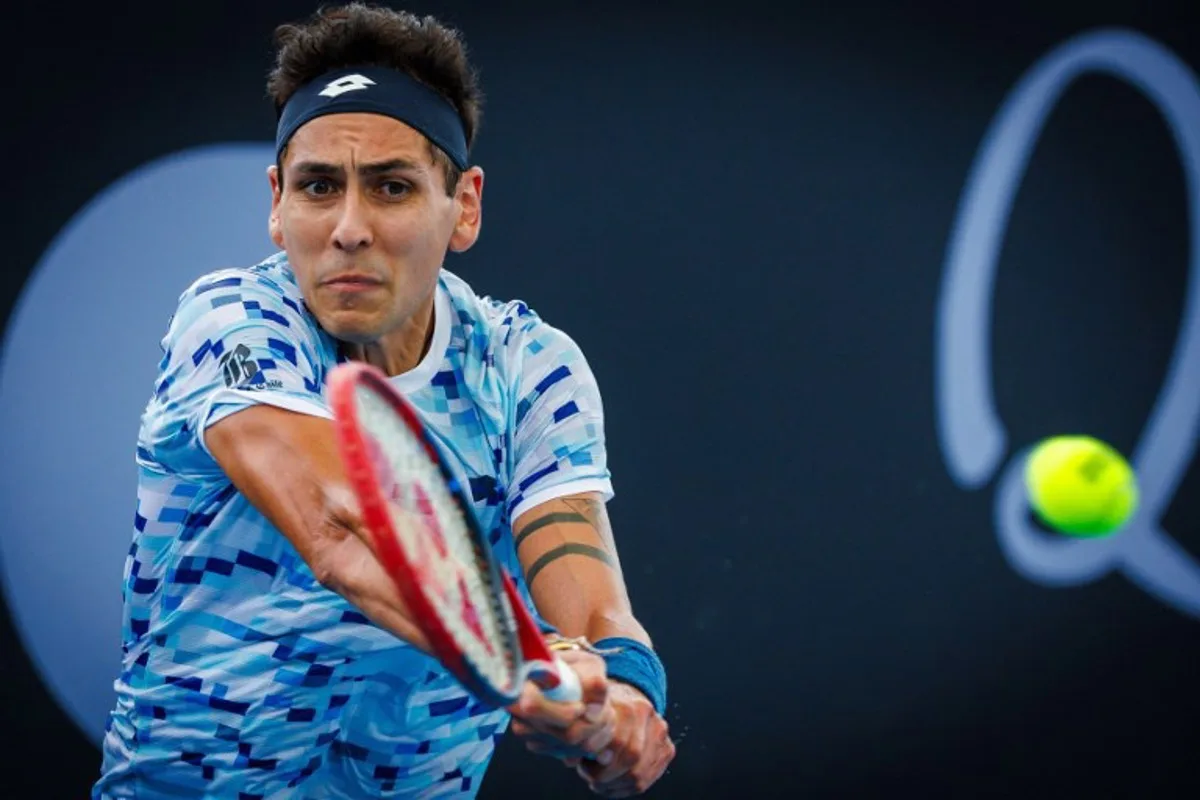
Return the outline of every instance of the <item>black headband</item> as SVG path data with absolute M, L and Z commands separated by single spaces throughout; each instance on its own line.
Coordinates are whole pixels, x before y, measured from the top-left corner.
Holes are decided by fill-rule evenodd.
M 454 106 L 440 94 L 400 70 L 376 67 L 342 68 L 330 72 L 298 89 L 279 113 L 276 141 L 276 152 L 278 158 L 289 140 L 300 127 L 316 117 L 336 113 L 367 112 L 391 117 L 414 128 L 445 152 L 458 169 L 465 170 L 468 165 L 468 152 L 463 125 Z

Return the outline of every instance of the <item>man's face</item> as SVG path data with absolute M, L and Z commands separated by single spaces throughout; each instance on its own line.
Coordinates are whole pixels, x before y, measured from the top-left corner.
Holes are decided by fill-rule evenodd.
M 306 303 L 323 328 L 337 339 L 358 344 L 372 343 L 401 328 L 429 303 L 447 250 L 465 251 L 478 238 L 483 174 L 477 167 L 466 172 L 452 194 L 447 194 L 442 168 L 434 163 L 429 141 L 414 129 L 392 118 L 362 112 L 322 116 L 301 127 L 290 140 L 283 162 L 283 190 L 275 166 L 268 171 L 274 196 L 269 228 L 274 243 L 286 251 Z

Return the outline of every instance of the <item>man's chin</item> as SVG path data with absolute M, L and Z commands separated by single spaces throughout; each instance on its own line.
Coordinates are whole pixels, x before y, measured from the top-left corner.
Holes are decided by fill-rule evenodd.
M 340 341 L 350 344 L 365 345 L 379 340 L 383 334 L 380 321 L 376 315 L 353 312 L 340 311 L 318 316 L 318 321 L 323 329 L 331 336 Z

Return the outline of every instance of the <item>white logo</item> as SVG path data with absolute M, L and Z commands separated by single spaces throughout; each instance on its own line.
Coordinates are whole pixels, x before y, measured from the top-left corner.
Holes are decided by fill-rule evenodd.
M 375 85 L 374 81 L 367 77 L 360 74 L 352 74 L 337 79 L 329 83 L 318 95 L 334 98 L 351 91 L 363 90 L 370 86 Z
M 1090 72 L 1106 72 L 1135 86 L 1160 110 L 1179 148 L 1186 181 L 1190 243 L 1190 273 L 1176 347 L 1162 387 L 1132 458 L 1141 485 L 1142 501 L 1136 514 L 1119 534 L 1101 539 L 1068 540 L 1043 534 L 1030 523 L 1022 473 L 1028 450 L 1016 453 L 1001 476 L 993 507 L 1000 545 L 1011 566 L 1029 580 L 1050 586 L 1079 585 L 1117 568 L 1141 588 L 1184 613 L 1200 618 L 1200 565 L 1161 528 L 1159 520 L 1187 470 L 1196 447 L 1200 425 L 1200 89 L 1189 68 L 1156 42 L 1133 32 L 1109 30 L 1090 33 L 1068 41 L 1037 63 L 1012 91 L 986 135 L 966 185 L 948 249 L 937 321 L 936 394 L 939 441 L 951 476 L 962 488 L 979 488 L 997 472 L 1005 453 L 1006 435 L 997 413 L 991 382 L 990 311 L 996 266 L 1012 202 L 1045 120 L 1071 82 Z

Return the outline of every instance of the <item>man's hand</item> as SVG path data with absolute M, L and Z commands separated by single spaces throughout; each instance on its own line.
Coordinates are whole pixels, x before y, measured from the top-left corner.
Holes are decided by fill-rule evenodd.
M 616 714 L 609 700 L 609 687 L 604 660 L 598 655 L 582 650 L 564 650 L 555 654 L 578 674 L 581 687 L 581 702 L 558 703 L 547 700 L 538 688 L 530 683 L 525 686 L 518 701 L 508 709 L 513 716 L 511 729 L 514 735 L 524 740 L 529 751 L 562 759 L 587 757 L 604 752 L 612 740 Z
M 636 688 L 618 681 L 609 681 L 608 700 L 616 712 L 615 730 L 607 747 L 595 760 L 572 758 L 566 760 L 588 784 L 594 793 L 607 798 L 626 798 L 646 792 L 661 776 L 675 756 L 676 748 L 670 737 L 667 721 L 656 713 L 650 701 Z

